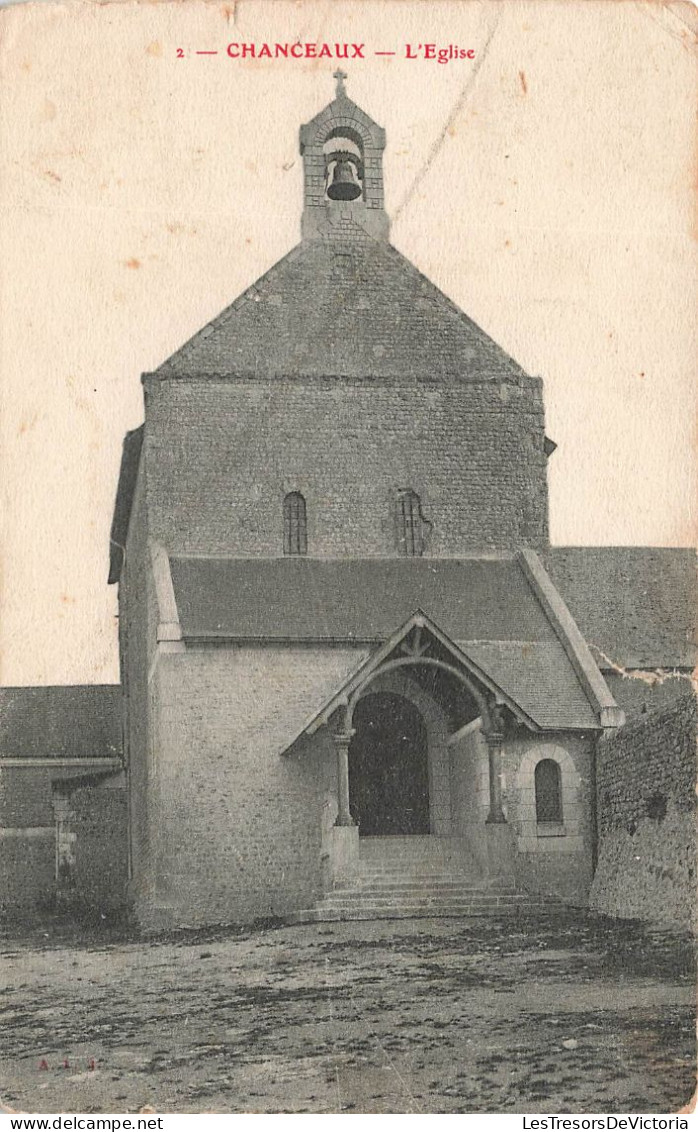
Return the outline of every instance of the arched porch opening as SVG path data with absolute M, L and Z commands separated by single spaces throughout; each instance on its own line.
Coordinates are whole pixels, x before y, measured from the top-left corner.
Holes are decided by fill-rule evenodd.
M 353 720 L 354 732 L 349 749 L 349 791 L 351 815 L 358 827 L 360 836 L 383 836 L 413 834 L 428 834 L 430 830 L 430 807 L 427 726 L 418 708 L 405 697 L 389 692 L 376 691 L 365 694 L 356 704 Z

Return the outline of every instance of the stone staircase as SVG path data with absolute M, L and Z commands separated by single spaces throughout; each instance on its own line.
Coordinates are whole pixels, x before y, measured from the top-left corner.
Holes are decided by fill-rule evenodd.
M 541 899 L 517 892 L 513 886 L 485 878 L 463 855 L 461 847 L 450 839 L 412 836 L 406 837 L 365 838 L 360 841 L 360 859 L 357 874 L 353 881 L 330 891 L 312 908 L 295 913 L 290 919 L 293 923 L 439 917 L 437 918 L 509 913 L 543 907 Z

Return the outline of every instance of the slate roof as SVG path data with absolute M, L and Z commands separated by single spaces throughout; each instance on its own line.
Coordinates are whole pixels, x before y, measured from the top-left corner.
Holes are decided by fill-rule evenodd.
M 118 581 L 123 563 L 124 553 L 143 440 L 144 432 L 144 424 L 134 430 L 127 432 L 124 438 L 118 485 L 110 535 L 109 571 L 108 584 L 112 584 Z
M 268 560 L 172 557 L 170 565 L 183 637 L 288 640 L 382 641 L 419 608 L 455 641 L 482 640 L 554 641 L 554 632 L 514 558 L 429 559 L 425 558 L 326 560 L 296 557 Z
M 173 355 L 156 371 L 160 376 L 253 375 L 261 377 L 296 376 L 402 377 L 415 373 L 425 378 L 452 375 L 460 379 L 496 380 L 504 376 L 525 377 L 524 371 L 482 330 L 390 244 L 367 237 L 358 227 L 356 236 L 344 241 L 316 239 L 302 242 Z
M 449 638 L 543 729 L 598 729 L 598 720 L 560 641 L 514 556 L 497 558 L 449 559 L 372 559 L 349 561 L 292 558 L 261 561 L 178 557 L 169 560 L 183 638 L 263 641 L 384 643 L 417 609 L 426 614 Z
M 546 550 L 542 557 L 549 574 L 572 614 L 601 668 L 609 669 L 614 665 L 630 668 L 693 668 L 698 660 L 696 645 L 696 620 L 698 608 L 698 593 L 695 551 L 684 548 L 623 547 L 562 547 Z
M 121 685 L 0 687 L 0 758 L 40 758 L 60 760 L 66 758 L 119 758 L 122 752 Z
M 490 676 L 492 680 L 544 729 L 565 729 L 569 727 L 584 729 L 598 728 L 598 720 L 580 684 L 568 657 L 557 639 L 553 642 L 518 642 L 494 641 L 462 642 L 463 651 Z

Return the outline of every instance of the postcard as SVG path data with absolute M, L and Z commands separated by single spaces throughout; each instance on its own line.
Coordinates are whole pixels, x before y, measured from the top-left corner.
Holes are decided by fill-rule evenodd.
M 4 979 L 0 1096 L 8 1114 L 136 1114 L 130 1127 L 163 1128 L 172 1114 L 519 1114 L 529 1128 L 562 1128 L 569 1114 L 606 1114 L 604 1127 L 687 1128 L 695 1084 L 695 410 L 695 10 L 690 4 L 399 0 L 184 3 L 26 3 L 0 10 L 0 333 L 3 511 L 0 646 L 0 830 Z

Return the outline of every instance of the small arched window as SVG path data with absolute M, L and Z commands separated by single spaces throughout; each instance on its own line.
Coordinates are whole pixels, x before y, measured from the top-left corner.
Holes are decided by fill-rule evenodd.
M 298 492 L 291 492 L 285 496 L 283 504 L 284 539 L 284 555 L 301 556 L 307 554 L 307 528 L 306 505 L 303 495 Z
M 398 492 L 397 503 L 397 530 L 398 546 L 400 553 L 406 556 L 422 556 L 424 549 L 425 529 L 426 523 L 422 515 L 420 498 L 417 493 L 410 489 L 404 489 Z
M 535 771 L 535 794 L 536 820 L 538 824 L 562 824 L 563 818 L 561 779 L 561 773 L 559 763 L 552 759 L 543 759 L 536 764 Z

